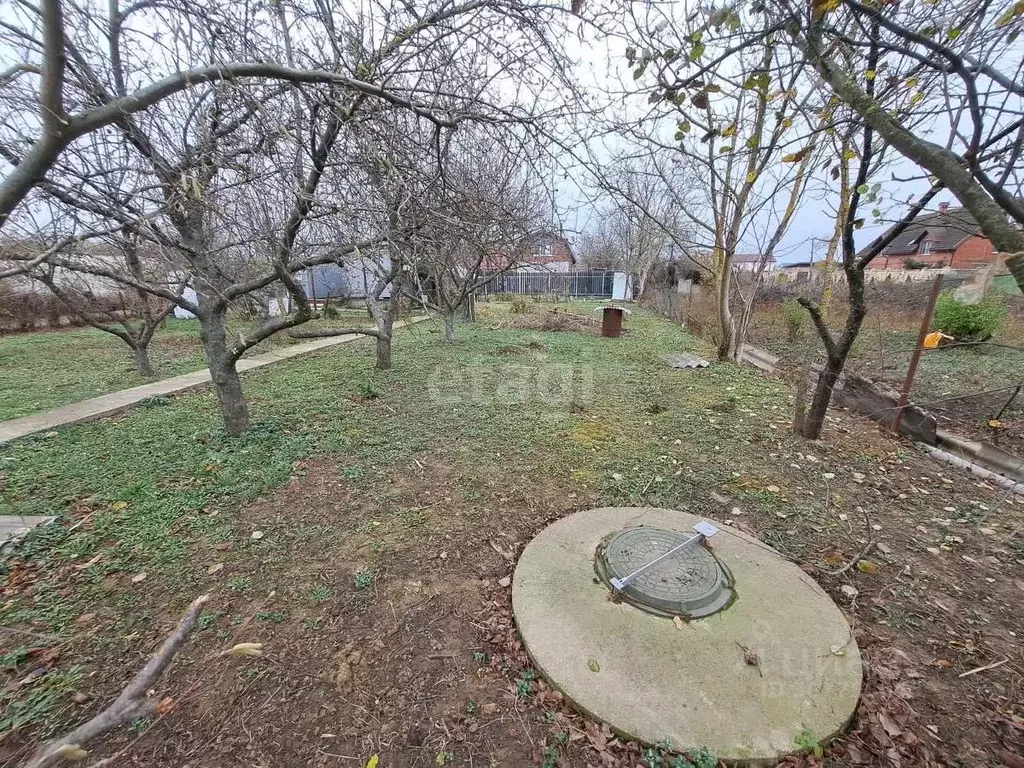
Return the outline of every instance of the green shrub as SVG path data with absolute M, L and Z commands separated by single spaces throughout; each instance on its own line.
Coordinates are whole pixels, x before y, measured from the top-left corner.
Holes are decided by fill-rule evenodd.
M 970 305 L 959 302 L 950 291 L 945 291 L 940 296 L 937 303 L 933 323 L 934 328 L 954 337 L 959 342 L 984 341 L 992 337 L 1004 322 L 1007 312 L 1001 301 L 993 297 L 985 297 L 979 304 Z
M 512 314 L 524 314 L 529 312 L 529 305 L 525 297 L 518 295 L 513 295 L 511 302 L 511 306 L 510 310 Z
M 802 336 L 808 319 L 807 312 L 799 303 L 796 299 L 787 299 L 780 304 L 781 315 L 786 329 L 787 337 L 787 341 L 793 342 Z

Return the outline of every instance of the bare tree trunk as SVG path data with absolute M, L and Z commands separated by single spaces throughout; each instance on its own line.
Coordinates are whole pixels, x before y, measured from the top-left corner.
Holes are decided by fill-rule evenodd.
M 720 329 L 722 334 L 718 349 L 718 360 L 723 361 L 735 361 L 738 356 L 738 350 L 736 349 L 737 331 L 734 317 L 732 313 L 730 303 L 731 281 L 732 280 L 730 259 L 724 259 L 724 266 L 719 280 L 718 293 L 718 312 Z
M 749 327 L 754 315 L 756 295 L 757 286 L 752 288 L 751 293 L 747 300 L 742 303 L 738 324 L 733 342 L 735 349 L 735 360 L 739 360 L 740 356 L 742 350 L 749 332 Z
M 152 376 L 153 372 L 148 352 L 148 340 L 137 340 L 132 347 L 132 354 L 136 369 L 141 374 L 147 376 Z
M 651 271 L 654 265 L 654 261 L 650 261 L 640 272 L 637 286 L 636 295 L 632 298 L 638 303 L 643 299 Z
M 820 437 L 834 387 L 843 370 L 850 351 L 858 335 L 867 311 L 867 307 L 864 292 L 864 278 L 862 269 L 846 270 L 849 287 L 849 310 L 842 335 L 833 346 L 826 344 L 827 356 L 825 367 L 817 381 L 811 405 L 804 420 L 803 437 L 814 440 Z M 811 313 L 820 336 L 824 325 L 819 310 L 815 309 Z M 810 310 L 808 304 L 801 303 Z
M 392 341 L 390 327 L 386 333 L 382 332 L 376 338 L 376 362 L 375 367 L 379 370 L 389 370 L 392 366 Z
M 200 334 L 212 379 L 218 398 L 227 431 L 230 436 L 239 436 L 248 431 L 251 425 L 249 410 L 243 391 L 241 381 L 229 348 L 226 323 L 227 309 L 225 305 L 202 306 L 207 303 L 201 295 L 200 300 L 201 312 L 199 316 L 200 324 Z
M 392 310 L 391 303 L 394 299 L 389 299 L 387 303 L 376 300 L 368 300 L 368 309 L 377 327 L 376 342 L 376 363 L 375 367 L 379 370 L 386 370 L 392 368 L 392 342 L 393 328 L 397 313 Z
M 448 310 L 442 312 L 444 327 L 445 340 L 450 343 L 455 342 L 455 312 Z
M 1021 291 L 1024 291 L 1024 250 L 1011 256 L 1006 259 L 1006 263 L 1009 269 Z

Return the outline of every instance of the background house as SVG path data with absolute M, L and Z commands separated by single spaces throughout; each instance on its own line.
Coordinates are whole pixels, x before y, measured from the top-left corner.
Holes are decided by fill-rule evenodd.
M 938 212 L 920 217 L 900 235 L 869 264 L 869 270 L 897 270 L 931 268 L 969 269 L 996 261 L 996 253 L 990 241 L 981 235 L 979 226 L 965 208 L 950 208 L 948 203 L 941 203 Z
M 493 264 L 484 264 L 490 271 L 505 271 L 526 273 L 543 272 L 568 273 L 577 266 L 577 261 L 568 240 L 559 234 L 549 233 L 537 238 L 534 246 L 525 254 L 517 258 L 509 269 L 509 259 L 501 257 L 495 259 Z
M 390 259 L 385 255 L 381 255 L 377 261 L 366 257 L 348 259 L 342 265 L 332 264 L 321 265 L 305 269 L 299 275 L 300 282 L 310 299 L 317 303 L 343 301 L 353 299 L 363 300 L 373 290 L 381 274 L 386 274 L 390 269 Z M 390 297 L 390 287 L 386 287 L 381 298 Z
M 756 272 L 764 263 L 764 271 L 771 271 L 775 269 L 775 257 L 770 257 L 766 260 L 762 254 L 758 253 L 734 253 L 732 264 L 735 271 L 746 272 Z

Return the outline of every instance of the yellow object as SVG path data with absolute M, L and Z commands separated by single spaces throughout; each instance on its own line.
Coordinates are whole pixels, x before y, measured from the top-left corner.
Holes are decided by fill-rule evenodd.
M 368 760 L 366 764 L 366 768 L 377 768 L 379 761 L 379 756 L 375 754 Z
M 928 349 L 936 349 L 939 345 L 942 339 L 953 340 L 954 337 L 945 334 L 940 331 L 936 331 L 927 335 L 924 340 L 923 348 Z

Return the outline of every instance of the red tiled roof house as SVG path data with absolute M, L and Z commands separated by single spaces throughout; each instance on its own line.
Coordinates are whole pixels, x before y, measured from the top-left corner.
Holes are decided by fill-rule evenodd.
M 942 203 L 936 213 L 920 217 L 899 236 L 869 264 L 869 269 L 881 269 L 896 270 L 930 268 L 970 269 L 996 261 L 996 253 L 990 241 L 982 235 L 979 227 L 968 211 L 963 208 L 950 209 L 948 203 Z

